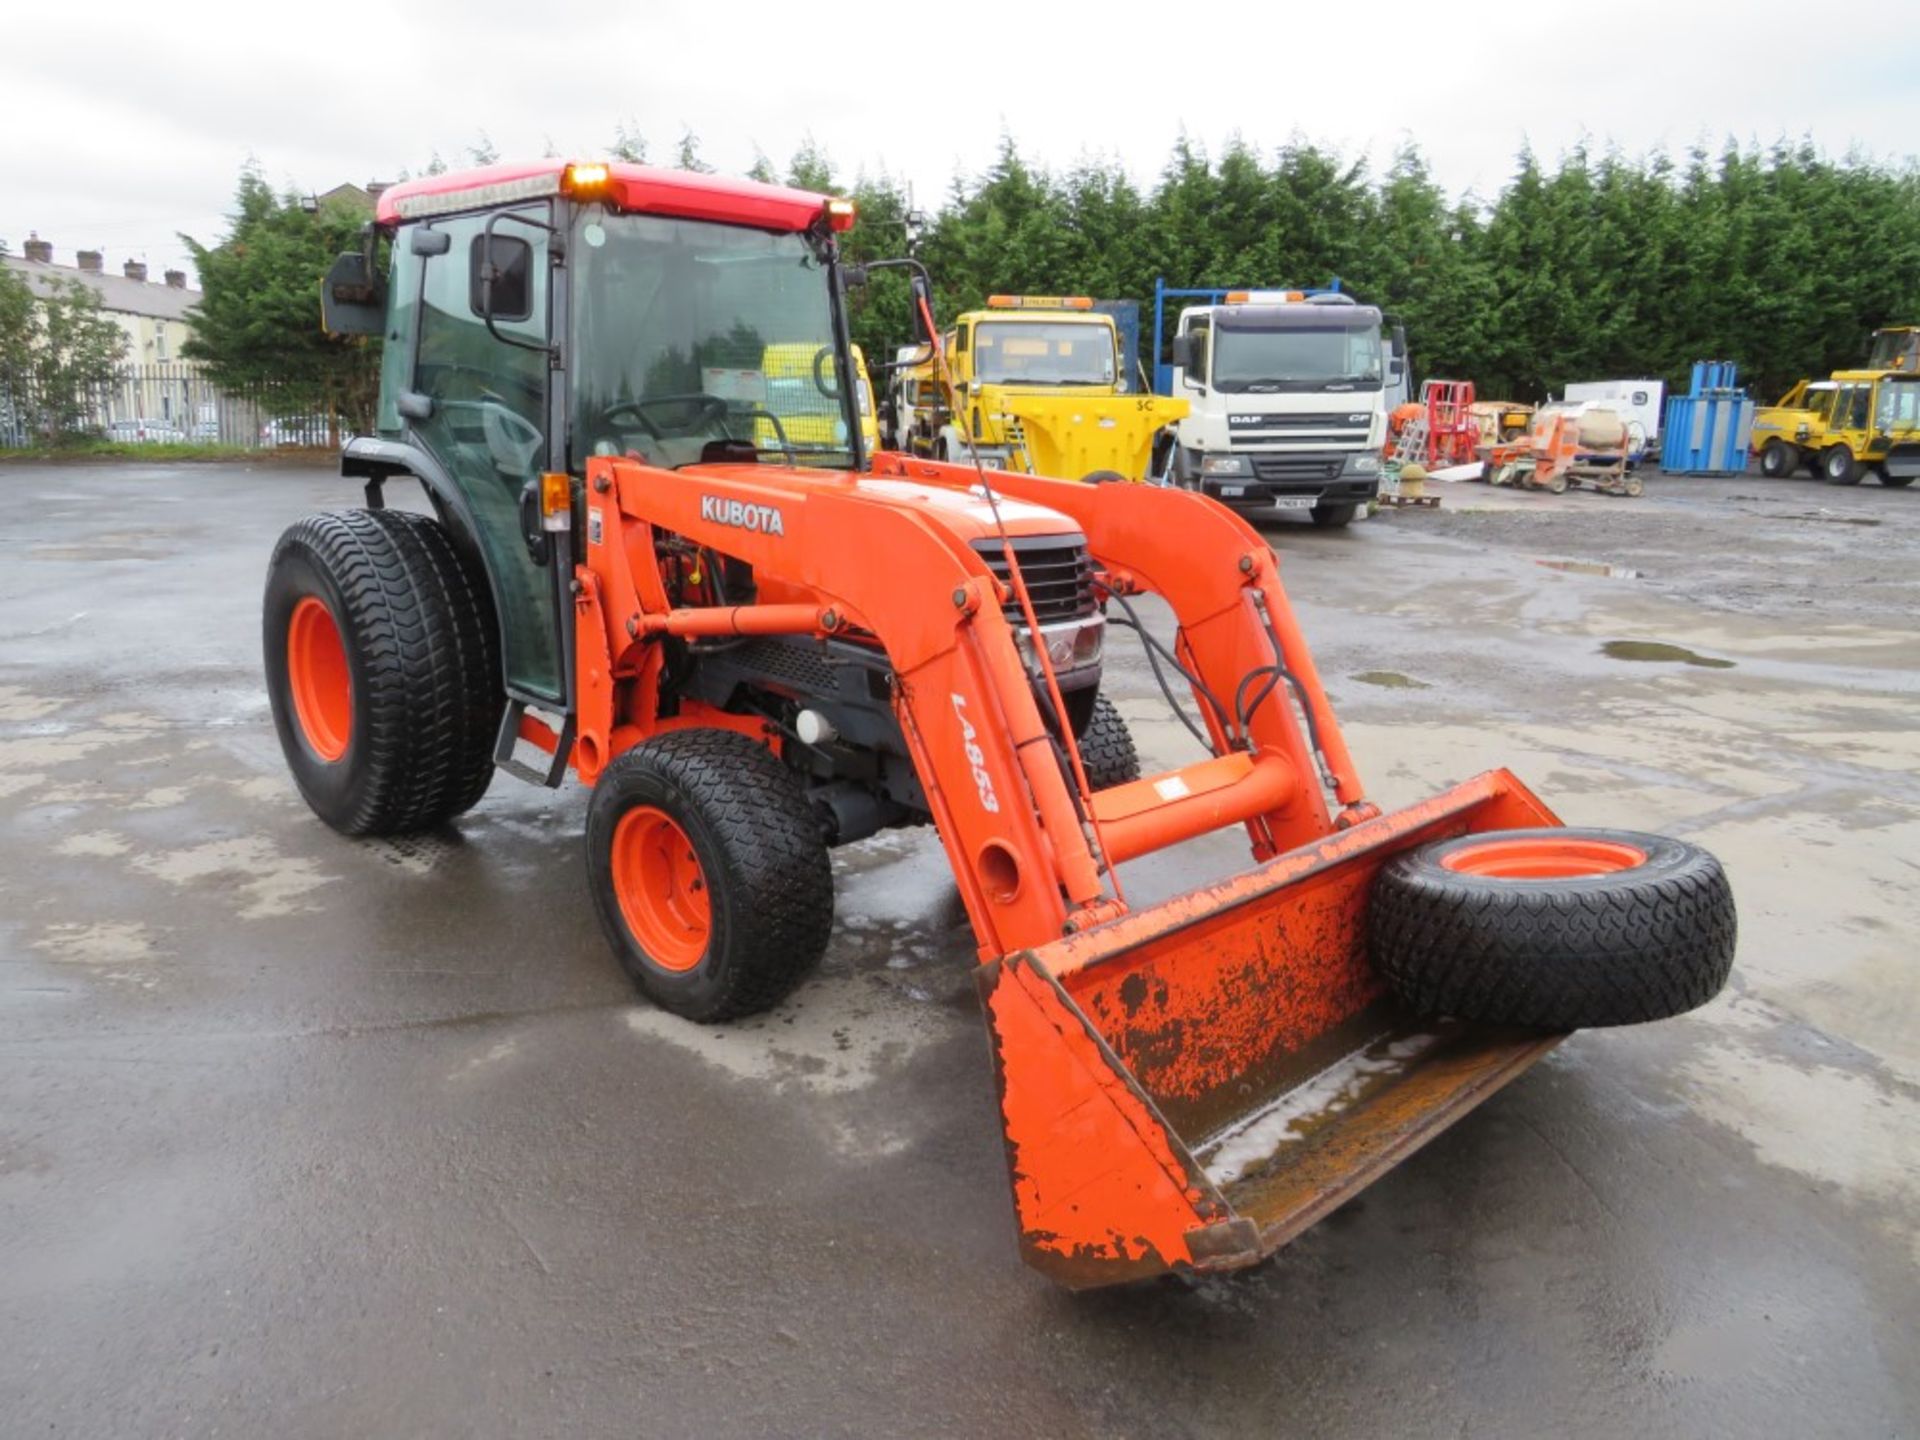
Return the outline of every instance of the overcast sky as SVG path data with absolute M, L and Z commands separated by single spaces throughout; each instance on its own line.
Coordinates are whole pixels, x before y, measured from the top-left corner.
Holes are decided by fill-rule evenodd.
M 1119 6 L 1016 4 L 826 6 L 756 0 L 590 4 L 569 0 L 421 0 L 382 7 L 20 0 L 0 11 L 0 236 L 16 255 L 33 229 L 69 264 L 78 248 L 104 248 L 109 268 L 142 257 L 158 272 L 187 258 L 175 232 L 216 241 L 241 163 L 255 156 L 273 185 L 311 192 L 422 168 L 436 150 L 453 165 L 484 132 L 504 157 L 602 153 L 622 120 L 636 126 L 663 160 L 689 128 L 717 169 L 744 172 L 760 148 L 780 167 L 809 133 L 845 175 L 886 169 L 936 205 L 954 174 L 984 168 L 1004 128 L 1031 159 L 1060 168 L 1087 154 L 1112 156 L 1150 183 L 1182 129 L 1215 152 L 1232 133 L 1265 150 L 1296 136 L 1380 163 L 1411 137 L 1450 191 L 1496 195 L 1523 140 L 1549 160 L 1580 141 L 1630 152 L 1808 135 L 1833 155 L 1856 147 L 1885 160 L 1912 155 L 1920 112 L 1920 5 L 1913 0 L 1860 0 L 1825 11 L 1802 0 L 1704 4 L 1631 0 L 1578 8 L 1545 0 L 1456 4 Z

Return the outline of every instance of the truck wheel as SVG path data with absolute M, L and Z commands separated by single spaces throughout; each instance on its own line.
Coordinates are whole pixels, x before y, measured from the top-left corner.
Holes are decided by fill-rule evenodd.
M 1141 771 L 1137 751 L 1124 719 L 1110 699 L 1104 694 L 1096 697 L 1088 723 L 1078 738 L 1079 751 L 1089 786 L 1096 792 L 1140 779 Z
M 493 747 L 504 703 L 493 608 L 484 577 L 473 574 L 438 521 L 397 510 L 353 510 L 307 517 L 283 533 L 270 561 L 263 611 L 266 680 L 275 726 L 297 786 L 315 813 L 332 828 L 349 835 L 388 835 L 430 828 L 472 807 L 483 795 L 493 774 Z
M 1421 847 L 1394 859 L 1381 870 L 1373 886 L 1369 946 L 1378 973 L 1408 1007 L 1422 1014 L 1554 1030 L 1626 1024 L 1665 1018 L 1700 1006 L 1720 991 L 1731 969 L 1737 929 L 1733 895 L 1719 862 L 1705 850 L 1678 840 L 1633 832 L 1548 828 L 1474 834 Z
M 1876 473 L 1881 485 L 1890 488 L 1904 488 L 1912 484 L 1915 477 L 1911 475 L 1896 476 L 1891 474 L 1884 464 L 1877 468 Z
M 720 729 L 691 729 L 666 734 L 619 755 L 602 774 L 589 802 L 586 840 L 591 896 L 603 930 L 635 987 L 660 1007 L 689 1020 L 713 1024 L 776 1006 L 815 967 L 828 941 L 833 911 L 833 883 L 827 846 L 798 781 L 770 751 L 748 736 Z
M 1344 528 L 1352 522 L 1360 508 L 1356 502 L 1343 504 L 1320 504 L 1313 507 L 1310 512 L 1312 523 L 1319 528 Z
M 1821 473 L 1828 482 L 1835 485 L 1848 486 L 1859 483 L 1862 474 L 1850 449 L 1845 444 L 1838 444 L 1826 451 L 1821 462 Z
M 1129 483 L 1128 477 L 1116 471 L 1108 469 L 1099 469 L 1090 472 L 1082 477 L 1082 483 L 1092 484 L 1109 483 Z
M 1767 478 L 1788 478 L 1798 465 L 1798 455 L 1796 450 L 1781 440 L 1775 439 L 1767 442 L 1760 455 L 1760 471 Z

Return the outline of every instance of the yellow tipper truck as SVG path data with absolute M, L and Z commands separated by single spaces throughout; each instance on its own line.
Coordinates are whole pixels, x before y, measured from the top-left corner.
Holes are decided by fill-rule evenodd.
M 944 363 L 929 362 L 901 378 L 902 393 L 915 399 L 906 427 L 911 449 L 938 459 L 979 460 L 995 468 L 1075 480 L 1147 479 L 1161 433 L 1188 413 L 1187 401 L 1141 392 L 1121 374 L 1119 335 L 1112 318 L 1093 309 L 1090 298 L 994 295 L 985 309 L 962 313 L 944 336 Z

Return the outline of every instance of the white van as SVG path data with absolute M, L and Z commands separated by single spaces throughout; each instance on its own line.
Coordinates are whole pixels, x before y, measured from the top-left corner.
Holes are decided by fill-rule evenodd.
M 1563 399 L 1568 404 L 1593 403 L 1615 410 L 1627 424 L 1631 441 L 1643 452 L 1657 456 L 1664 403 L 1664 382 L 1656 379 L 1620 379 L 1567 384 Z

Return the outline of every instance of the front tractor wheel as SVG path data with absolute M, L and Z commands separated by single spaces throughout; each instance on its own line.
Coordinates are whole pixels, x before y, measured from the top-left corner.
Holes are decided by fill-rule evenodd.
M 1103 694 L 1096 697 L 1086 728 L 1077 738 L 1083 769 L 1091 790 L 1100 791 L 1138 780 L 1141 775 L 1141 766 L 1136 748 L 1124 718 L 1111 700 Z
M 299 791 L 322 821 L 348 835 L 388 835 L 430 828 L 476 804 L 492 776 L 492 746 L 503 706 L 495 625 L 484 578 L 472 572 L 437 521 L 406 512 L 356 510 L 308 517 L 284 533 L 271 558 L 262 614 L 267 687 L 279 740 Z
M 1800 461 L 1795 449 L 1779 439 L 1774 439 L 1767 442 L 1760 455 L 1760 469 L 1762 474 L 1769 478 L 1783 479 L 1791 476 Z
M 591 896 L 602 927 L 621 964 L 640 992 L 671 1013 L 702 1023 L 726 1022 L 779 1004 L 818 962 L 832 926 L 833 884 L 826 843 L 797 778 L 761 744 L 735 731 L 697 729 L 672 732 L 627 751 L 609 765 L 595 786 L 588 810 L 587 855 Z

